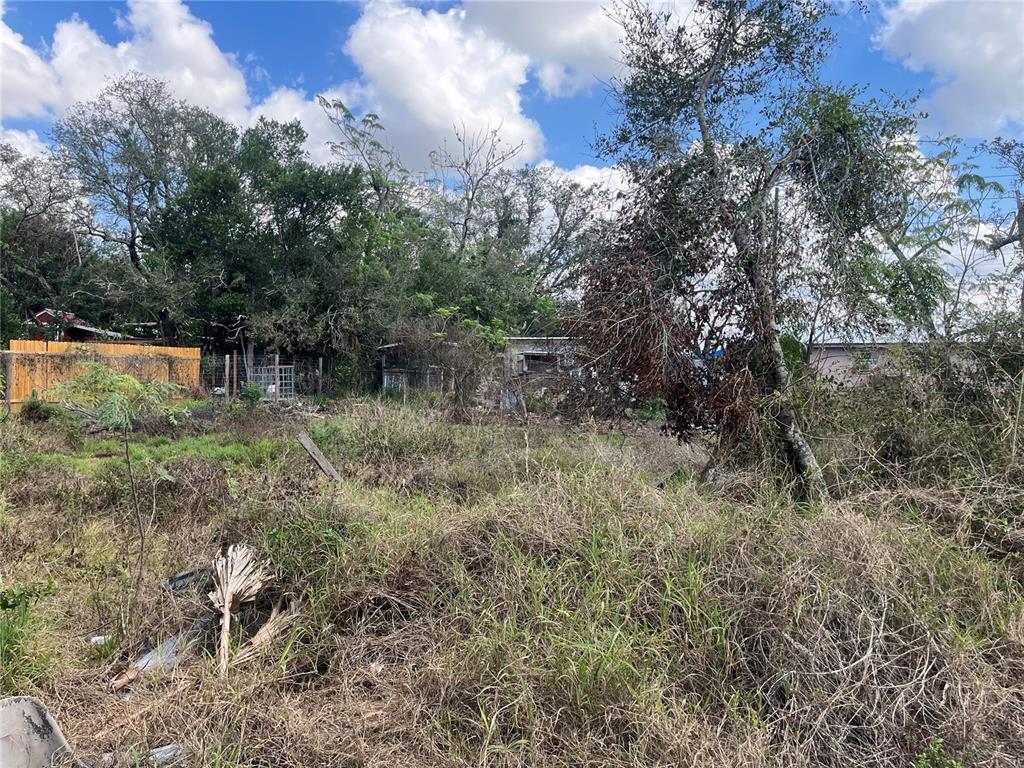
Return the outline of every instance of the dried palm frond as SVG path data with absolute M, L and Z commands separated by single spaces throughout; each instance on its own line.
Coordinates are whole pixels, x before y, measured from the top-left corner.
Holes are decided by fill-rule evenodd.
M 253 601 L 269 578 L 263 565 L 258 561 L 250 548 L 245 545 L 230 545 L 225 554 L 213 561 L 215 588 L 208 594 L 215 607 L 220 608 L 222 615 L 219 659 L 221 675 L 226 677 L 228 666 L 228 656 L 231 613 L 236 610 L 244 603 Z
M 269 618 L 252 637 L 246 646 L 239 651 L 233 658 L 233 664 L 237 666 L 247 663 L 256 659 L 264 652 L 274 638 L 287 628 L 297 616 L 297 601 L 291 597 L 282 597 L 276 603 Z

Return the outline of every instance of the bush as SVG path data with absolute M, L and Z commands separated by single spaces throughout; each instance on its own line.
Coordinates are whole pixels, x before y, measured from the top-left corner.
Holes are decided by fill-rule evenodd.
M 248 383 L 243 386 L 239 395 L 242 402 L 249 408 L 254 408 L 263 400 L 263 391 L 260 386 L 254 383 Z
M 947 755 L 944 749 L 942 739 L 931 738 L 926 749 L 917 759 L 912 768 L 963 768 L 963 762 Z
M 58 406 L 46 402 L 37 398 L 33 391 L 33 396 L 23 404 L 20 413 L 20 418 L 29 422 L 39 423 L 46 422 L 59 416 L 61 412 Z

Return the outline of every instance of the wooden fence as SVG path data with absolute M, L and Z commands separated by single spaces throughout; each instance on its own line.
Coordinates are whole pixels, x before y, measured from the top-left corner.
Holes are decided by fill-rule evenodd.
M 83 372 L 82 362 L 99 362 L 118 372 L 130 374 L 142 382 L 161 381 L 174 383 L 191 390 L 198 389 L 200 384 L 200 348 L 154 346 L 108 343 L 83 343 L 25 340 L 10 340 L 10 351 L 3 352 L 3 367 L 6 386 L 5 399 L 11 410 L 16 411 L 34 394 L 41 399 L 46 399 L 49 389 L 59 383 L 73 378 Z

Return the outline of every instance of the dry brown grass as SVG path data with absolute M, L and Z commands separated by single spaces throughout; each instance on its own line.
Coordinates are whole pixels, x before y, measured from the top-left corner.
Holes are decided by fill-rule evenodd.
M 176 457 L 153 487 L 158 511 L 148 549 L 139 629 L 101 660 L 86 638 L 111 628 L 136 546 L 117 469 L 46 463 L 33 484 L 16 477 L 5 487 L 0 586 L 54 579 L 58 592 L 35 605 L 36 651 L 51 654 L 47 671 L 18 689 L 46 700 L 83 756 L 179 742 L 203 765 L 218 766 L 670 766 L 1016 766 L 1024 736 L 1024 593 L 1011 565 L 975 549 L 974 539 L 934 523 L 949 500 L 875 489 L 823 506 L 796 507 L 763 476 L 734 474 L 709 487 L 675 469 L 697 465 L 695 454 L 646 432 L 625 436 L 543 426 L 458 425 L 422 411 L 361 404 L 311 426 L 318 442 L 347 478 L 341 486 L 329 486 L 299 451 L 283 449 L 252 465 L 247 452 L 195 444 L 210 455 Z M 264 659 L 218 679 L 212 644 L 171 673 L 138 680 L 125 700 L 110 692 L 108 683 L 137 653 L 140 640 L 167 637 L 207 609 L 198 595 L 169 595 L 161 578 L 211 558 L 222 543 L 238 541 L 257 546 L 276 572 L 267 600 L 285 589 L 302 596 L 301 618 Z M 29 437 L 6 435 L 4 446 L 31 444 Z M 258 429 L 245 425 L 237 439 L 252 442 Z

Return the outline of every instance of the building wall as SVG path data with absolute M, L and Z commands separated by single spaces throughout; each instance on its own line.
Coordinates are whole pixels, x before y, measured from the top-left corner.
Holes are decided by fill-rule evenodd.
M 506 375 L 518 375 L 526 372 L 526 356 L 531 355 L 549 355 L 565 361 L 572 354 L 568 339 L 563 337 L 510 337 L 507 342 L 504 355 Z
M 828 344 L 815 346 L 811 351 L 810 365 L 822 375 L 833 379 L 839 383 L 850 385 L 864 383 L 871 370 L 884 360 L 888 349 L 883 345 L 848 345 Z

